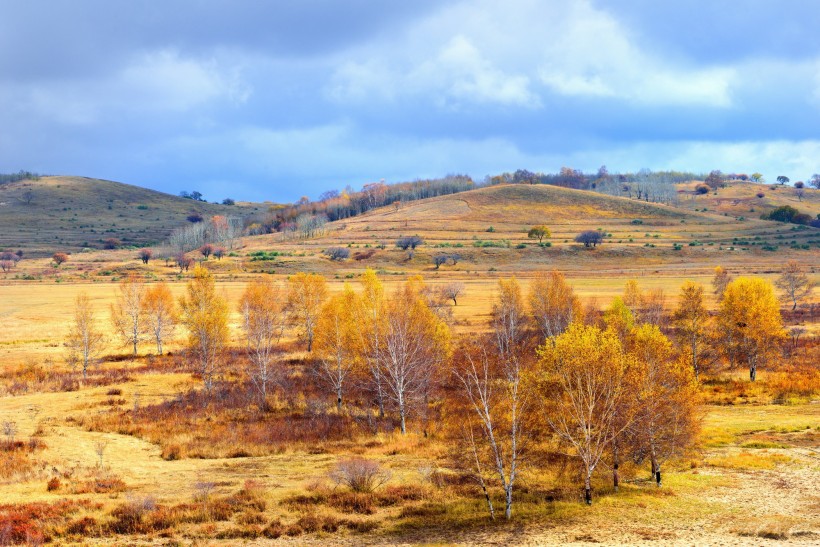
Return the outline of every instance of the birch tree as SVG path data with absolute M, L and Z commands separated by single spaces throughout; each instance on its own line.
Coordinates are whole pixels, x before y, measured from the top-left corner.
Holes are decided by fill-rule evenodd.
M 286 318 L 284 297 L 280 292 L 279 287 L 268 278 L 257 278 L 246 285 L 245 289 L 240 299 L 239 309 L 242 319 L 242 324 L 250 365 L 248 373 L 259 394 L 262 408 L 267 409 L 268 387 L 279 379 L 273 363 L 278 344 L 283 334 Z
M 159 283 L 149 287 L 146 292 L 143 304 L 146 326 L 157 347 L 157 354 L 161 355 L 163 351 L 163 342 L 172 336 L 177 322 L 177 311 L 171 291 L 165 283 Z
M 299 272 L 288 279 L 288 292 L 287 301 L 291 317 L 301 330 L 300 334 L 307 342 L 307 352 L 312 351 L 316 325 L 323 304 L 327 297 L 328 292 L 325 278 L 319 274 Z
M 356 365 L 361 352 L 359 343 L 361 339 L 358 335 L 359 325 L 356 320 L 356 310 L 359 306 L 358 297 L 349 286 L 345 285 L 343 293 L 331 297 L 324 305 L 317 325 L 316 348 L 318 356 L 317 365 L 317 375 L 332 391 L 336 399 L 337 410 L 341 412 L 343 403 L 343 395 L 350 376 Z
M 67 341 L 68 350 L 68 362 L 73 366 L 77 365 L 81 366 L 83 378 L 86 379 L 89 366 L 97 360 L 104 344 L 104 334 L 97 328 L 94 311 L 89 298 L 85 292 L 81 292 L 76 297 L 73 317 Z
M 110 309 L 112 321 L 115 331 L 126 346 L 132 346 L 134 357 L 138 352 L 138 345 L 148 334 L 145 309 L 146 288 L 144 283 L 135 276 L 128 276 L 120 282 L 116 293 L 115 300 Z
M 567 283 L 563 274 L 557 271 L 553 271 L 548 274 L 539 273 L 532 283 L 529 295 L 530 310 L 542 338 L 553 338 L 563 333 L 574 320 L 579 320 L 584 313 L 579 299 L 574 293 L 572 287 Z

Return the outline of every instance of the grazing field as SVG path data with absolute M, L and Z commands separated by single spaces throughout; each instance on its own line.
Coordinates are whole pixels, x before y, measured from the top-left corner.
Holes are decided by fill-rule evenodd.
M 816 544 L 820 539 L 820 342 L 820 299 L 815 290 L 794 312 L 786 301 L 777 304 L 787 329 L 801 328 L 800 338 L 777 341 L 782 347 L 750 383 L 748 370 L 716 360 L 697 377 L 698 439 L 663 462 L 663 486 L 651 479 L 649 459 L 636 453 L 620 462 L 620 490 L 615 491 L 608 458 L 592 472 L 593 504 L 587 507 L 576 452 L 550 434 L 538 411 L 526 425 L 535 433 L 521 461 L 510 522 L 505 520 L 503 489 L 489 482 L 497 518 L 490 522 L 481 486 L 454 452 L 468 452 L 455 433 L 467 417 L 449 406 L 460 400 L 451 374 L 467 351 L 461 344 L 495 331 L 502 282 L 516 277 L 526 298 L 538 284 L 540 272 L 564 271 L 588 323 L 600 325 L 632 279 L 646 295 L 664 293 L 658 331 L 678 341 L 671 314 L 681 302 L 680 287 L 690 280 L 705 286 L 705 306 L 716 321 L 720 303 L 711 286 L 716 265 L 734 277 L 753 275 L 775 283 L 790 259 L 819 282 L 820 230 L 761 220 L 703 202 L 675 207 L 546 186 L 508 185 L 386 207 L 328 225 L 323 233 L 303 239 L 275 234 L 245 237 L 222 259 L 198 257 L 215 279 L 215 294 L 227 300 L 227 343 L 212 392 L 207 389 L 181 324 L 165 342 L 160 356 L 150 338 L 139 342 L 137 356 L 115 334 L 110 315 L 124 280 L 134 277 L 150 288 L 166 282 L 175 300 L 189 297 L 194 270 L 180 269 L 172 258 L 156 257 L 144 265 L 133 250 L 74 252 L 62 266 L 34 254 L 0 277 L 0 426 L 0 544 L 51 541 L 58 543 L 211 544 L 512 544 L 735 545 Z M 357 368 L 342 406 L 316 372 L 327 355 L 327 338 L 310 352 L 293 316 L 275 350 L 276 383 L 261 403 L 250 371 L 252 355 L 240 302 L 249 282 L 265 278 L 281 289 L 277 301 L 285 302 L 289 279 L 298 272 L 320 272 L 328 282 L 328 297 L 344 299 L 346 287 L 361 294 L 370 275 L 377 273 L 389 302 L 397 301 L 416 275 L 423 276 L 433 316 L 414 308 L 414 321 L 440 321 L 452 335 L 452 349 L 422 404 L 418 396 L 402 435 L 395 404 L 379 417 L 365 376 Z M 86 377 L 67 360 L 78 295 L 87 295 L 105 342 Z M 358 490 L 344 481 L 343 465 L 374 465 L 378 487 Z M 602 245 L 588 249 L 573 239 L 586 228 L 606 232 Z M 550 247 L 526 237 L 530 226 L 548 225 Z M 370 327 L 360 316 L 347 316 L 347 303 L 333 313 L 352 322 L 354 334 Z M 417 235 L 424 241 L 415 250 L 396 248 L 398 238 Z M 331 261 L 324 252 L 331 247 L 349 248 L 352 258 Z M 456 300 L 441 297 L 438 290 L 456 282 L 463 285 Z M 808 190 L 799 209 L 814 212 L 818 191 Z M 458 256 L 436 267 L 432 260 L 439 252 Z M 56 249 L 32 240 L 31 247 L 46 256 Z M 741 195 L 732 187 L 718 190 L 718 195 Z

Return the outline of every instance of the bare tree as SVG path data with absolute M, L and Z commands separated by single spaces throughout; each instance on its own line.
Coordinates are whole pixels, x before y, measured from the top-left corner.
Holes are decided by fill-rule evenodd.
M 145 316 L 145 323 L 148 331 L 155 340 L 157 348 L 157 354 L 161 356 L 163 349 L 163 342 L 173 334 L 177 320 L 176 308 L 173 297 L 166 283 L 160 283 L 150 287 L 146 292 L 143 304 Z
M 812 292 L 814 287 L 814 283 L 808 276 L 804 268 L 797 261 L 789 261 L 780 275 L 775 284 L 782 293 L 783 300 L 793 304 L 792 310 L 795 310 L 800 302 L 808 297 Z
M 138 345 L 145 337 L 147 333 L 147 327 L 144 308 L 146 292 L 145 283 L 134 276 L 127 276 L 119 285 L 114 302 L 111 306 L 111 316 L 115 331 L 126 345 L 132 345 L 134 357 L 138 351 Z
M 461 294 L 464 290 L 465 284 L 461 282 L 450 282 L 440 288 L 441 294 L 445 299 L 454 301 L 454 306 L 458 305 L 457 304 L 457 299 Z
M 94 312 L 88 296 L 84 291 L 76 296 L 74 314 L 67 341 L 68 351 L 68 361 L 72 366 L 81 365 L 83 378 L 87 378 L 88 367 L 95 362 L 99 355 L 104 343 L 104 334 L 97 329 Z

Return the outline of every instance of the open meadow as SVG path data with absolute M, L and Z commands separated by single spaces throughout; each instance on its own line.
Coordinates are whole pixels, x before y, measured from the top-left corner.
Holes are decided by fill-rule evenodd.
M 640 360 L 638 322 L 675 342 L 663 362 L 687 362 L 675 313 L 684 301 L 680 288 L 689 280 L 701 285 L 709 330 L 718 333 L 722 302 L 712 289 L 718 265 L 733 279 L 753 275 L 772 287 L 790 260 L 815 284 L 820 280 L 820 229 L 759 219 L 761 213 L 784 203 L 745 195 L 750 189 L 722 188 L 717 195 L 686 198 L 676 207 L 549 186 L 505 185 L 387 206 L 328 224 L 308 238 L 278 233 L 238 238 L 221 258 L 189 252 L 206 271 L 182 266 L 167 250 L 141 262 L 136 249 L 74 251 L 66 262 L 56 265 L 41 243 L 0 278 L 0 425 L 0 545 L 20 543 L 174 545 L 287 543 L 292 544 L 739 545 L 816 544 L 820 540 L 820 296 L 815 290 L 794 306 L 784 300 L 775 305 L 783 327 L 765 341 L 756 381 L 749 380 L 748 347 L 727 361 L 714 341 L 697 378 L 686 367 L 687 417 L 663 409 L 693 431 L 685 442 L 670 434 L 661 470 L 640 447 L 642 435 L 634 424 L 618 468 L 618 436 L 605 437 L 590 475 L 591 506 L 586 504 L 579 448 L 556 433 L 550 399 L 558 400 L 545 368 L 549 341 L 539 333 L 531 301 L 546 273 L 560 270 L 578 298 L 575 310 L 602 339 Z M 471 353 L 469 343 L 497 339 L 505 284 L 515 277 L 522 298 L 521 385 L 530 386 L 513 490 L 512 519 L 504 519 L 509 466 L 496 473 L 493 461 L 508 460 L 516 449 L 500 439 L 501 450 L 464 439 L 464 424 L 475 420 L 455 373 Z M 166 285 L 178 305 L 190 298 L 197 279 L 212 284 L 214 300 L 224 301 L 224 340 L 213 372 L 202 367 L 183 324 L 167 335 L 160 353 L 151 337 L 142 333 L 135 353 L 116 331 L 111 315 L 129 279 L 148 288 Z M 382 416 L 371 383 L 365 339 L 375 327 L 351 311 L 374 278 L 384 290 L 384 318 L 400 312 L 399 300 L 413 298 L 409 330 L 428 320 L 440 346 L 424 350 L 438 368 L 407 392 L 407 428 L 403 433 L 405 410 L 395 394 L 385 397 Z M 243 297 L 249 282 L 271 280 L 280 304 L 290 301 L 289 320 L 274 342 L 269 391 L 260 399 Z M 316 346 L 309 352 L 304 322 L 287 294 L 300 272 L 318 272 L 328 284 L 324 301 L 341 303 L 321 310 L 348 322 L 335 345 L 326 333 L 334 324 L 317 319 Z M 80 296 L 86 296 L 101 340 L 85 374 L 71 354 Z M 343 402 L 322 378 L 335 350 L 350 364 Z M 502 373 L 481 386 L 495 386 L 499 439 L 513 422 Z M 808 190 L 796 206 L 815 215 L 820 211 L 820 190 Z M 599 333 L 616 331 L 615 301 L 628 307 L 620 341 Z M 360 488 L 350 482 L 352 465 L 364 466 L 374 484 Z M 574 241 L 583 229 L 603 232 L 602 243 L 590 248 Z M 528 236 L 529 228 L 544 223 L 552 232 L 542 243 Z M 660 415 L 656 400 L 629 414 L 637 424 L 650 405 Z M 395 242 L 413 235 L 423 242 L 402 250 Z M 329 248 L 348 249 L 348 258 L 329 259 Z M 425 289 L 413 289 L 414 275 L 423 277 Z M 486 469 L 471 467 L 470 449 Z M 615 421 L 588 427 L 616 430 Z M 788 188 L 766 189 L 767 194 L 785 195 Z M 648 319 L 651 301 L 660 307 L 653 319 Z M 489 520 L 487 498 L 495 507 L 495 520 Z M 621 484 L 613 485 L 613 462 Z

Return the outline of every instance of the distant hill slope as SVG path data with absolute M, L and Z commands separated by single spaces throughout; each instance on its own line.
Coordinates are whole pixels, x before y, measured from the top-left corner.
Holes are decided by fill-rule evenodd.
M 701 210 L 705 208 L 709 211 L 729 214 L 735 216 L 760 217 L 760 213 L 767 213 L 777 207 L 788 205 L 815 218 L 820 213 L 820 190 L 812 188 L 804 188 L 801 196 L 796 188 L 789 185 L 759 184 L 747 182 L 731 182 L 727 187 L 719 189 L 717 194 L 711 193 L 699 195 L 692 193 L 698 182 L 678 185 L 679 190 L 681 190 L 680 207 L 692 210 Z M 763 194 L 762 198 L 757 196 Z
M 148 189 L 116 182 L 80 177 L 55 176 L 14 182 L 0 185 L 0 248 L 22 249 L 29 255 L 41 255 L 61 251 L 76 251 L 84 247 L 101 248 L 104 240 L 112 237 L 121 240 L 123 244 L 139 246 L 155 244 L 165 239 L 173 229 L 186 224 L 188 215 L 195 212 L 205 217 L 216 215 L 246 215 L 264 210 L 264 205 L 244 205 L 226 206 L 195 201 Z M 26 192 L 30 192 L 31 201 L 27 203 Z

